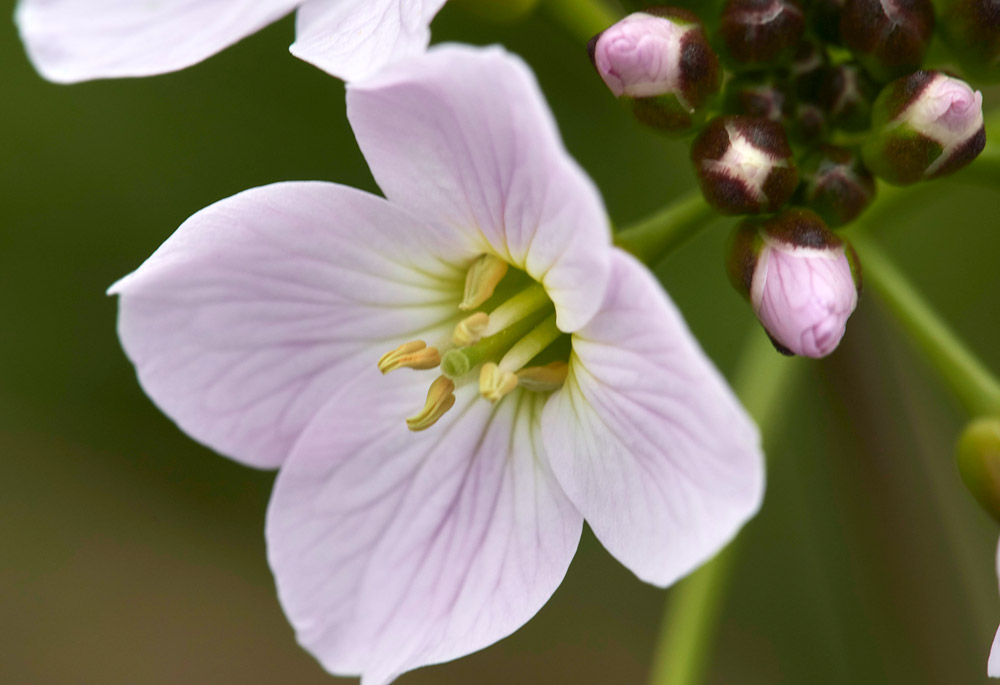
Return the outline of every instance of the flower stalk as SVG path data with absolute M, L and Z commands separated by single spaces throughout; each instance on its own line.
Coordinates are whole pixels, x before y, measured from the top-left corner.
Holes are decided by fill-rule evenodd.
M 881 249 L 866 235 L 854 235 L 854 244 L 865 267 L 866 281 L 880 296 L 909 334 L 919 345 L 933 365 L 938 369 L 971 416 L 1000 414 L 1000 382 L 949 328 L 925 301 Z
M 615 237 L 616 244 L 627 251 L 646 264 L 653 267 L 661 261 L 674 249 L 691 237 L 717 217 L 713 209 L 707 204 L 699 191 L 692 191 L 654 214 L 633 225 L 619 231 Z
M 584 42 L 588 41 L 595 35 L 606 29 L 620 19 L 622 15 L 619 8 L 615 7 L 605 0 L 542 0 L 541 7 L 572 36 Z
M 738 559 L 740 537 L 721 551 L 717 556 L 675 587 L 672 592 L 654 654 L 650 685 L 699 685 L 705 681 L 704 677 L 716 627 L 722 612 L 727 589 Z M 765 437 L 771 434 L 784 399 L 789 397 L 796 377 L 803 365 L 801 361 L 777 356 L 766 337 L 759 335 L 755 331 L 748 338 L 733 378 L 733 387 Z

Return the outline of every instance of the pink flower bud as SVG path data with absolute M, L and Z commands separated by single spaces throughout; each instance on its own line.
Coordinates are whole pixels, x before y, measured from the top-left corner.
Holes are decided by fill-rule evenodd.
M 964 141 L 975 134 L 983 126 L 982 93 L 974 90 L 962 80 L 938 73 L 927 85 L 923 93 L 901 117 L 905 121 L 914 129 L 932 138 L 944 147 Z
M 754 312 L 780 352 L 816 358 L 827 356 L 837 347 L 845 332 L 846 322 L 857 305 L 859 286 L 857 276 L 856 259 L 848 245 L 828 228 L 817 215 L 808 210 L 790 209 L 768 219 L 747 219 L 738 226 L 730 247 L 729 268 L 731 279 L 749 300 Z
M 696 116 L 706 103 L 721 88 L 721 69 L 697 16 L 683 10 L 672 8 L 650 8 L 645 11 L 631 14 L 592 39 L 588 47 L 592 61 L 602 79 L 615 96 L 632 100 L 636 116 L 645 123 L 672 133 L 686 132 L 695 124 Z

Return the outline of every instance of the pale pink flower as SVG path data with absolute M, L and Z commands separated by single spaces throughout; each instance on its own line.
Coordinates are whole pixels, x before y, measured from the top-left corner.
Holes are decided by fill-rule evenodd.
M 246 191 L 194 214 L 141 268 L 111 287 L 120 297 L 119 335 L 147 394 L 192 437 L 245 464 L 280 469 L 267 517 L 266 536 L 280 599 L 302 645 L 334 674 L 361 674 L 365 685 L 383 685 L 407 670 L 464 656 L 508 635 L 533 616 L 560 584 L 578 543 L 584 517 L 610 552 L 645 581 L 667 586 L 712 556 L 758 508 L 764 483 L 757 431 L 649 271 L 610 243 L 609 225 L 598 192 L 562 147 L 554 121 L 528 68 L 503 51 L 445 46 L 348 87 L 348 112 L 359 144 L 386 199 L 327 182 L 282 183 Z M 529 333 L 519 332 L 496 366 L 453 363 L 523 324 L 534 311 L 544 320 Z M 539 331 L 556 340 L 549 360 L 532 361 Z M 409 430 L 403 419 L 424 407 L 429 385 L 431 400 Z M 385 371 L 412 351 L 408 369 Z M 486 291 L 499 279 L 496 296 L 479 303 Z
M 203 60 L 297 9 L 296 42 L 290 47 L 293 54 L 344 80 L 354 80 L 373 73 L 390 61 L 422 52 L 430 42 L 429 24 L 446 0 L 20 0 L 14 16 L 31 60 L 41 75 L 54 82 L 69 83 L 101 78 L 146 76 L 180 70 Z

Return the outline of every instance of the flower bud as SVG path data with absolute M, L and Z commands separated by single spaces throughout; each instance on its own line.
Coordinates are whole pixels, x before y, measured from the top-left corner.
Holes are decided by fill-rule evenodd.
M 883 82 L 920 68 L 932 37 L 935 21 L 934 11 L 930 0 L 845 0 L 840 20 L 840 31 L 842 40 L 871 74 Z
M 790 198 L 798 182 L 798 174 L 784 128 L 780 124 L 758 117 L 729 115 L 713 118 L 692 142 L 691 157 L 702 192 L 707 202 L 721 212 L 729 214 L 745 214 L 775 211 Z
M 874 174 L 893 184 L 904 185 L 949 174 L 967 165 L 984 149 L 985 141 L 981 93 L 973 91 L 964 81 L 933 71 L 919 71 L 886 85 L 873 105 L 872 129 L 862 148 L 864 162 Z
M 959 472 L 964 483 L 978 501 L 993 518 L 1000 522 L 1000 418 L 989 417 L 974 419 L 966 426 L 957 444 L 956 459 Z
M 821 91 L 826 81 L 829 68 L 828 56 L 823 48 L 813 41 L 802 41 L 796 48 L 789 70 L 789 75 L 793 93 L 798 100 L 810 103 L 819 104 Z
M 748 301 L 779 352 L 818 358 L 828 355 L 837 347 L 844 334 L 847 320 L 857 304 L 860 287 L 860 271 L 853 251 L 848 244 L 832 232 L 814 212 L 803 209 L 788 209 L 770 218 L 747 218 L 737 225 L 729 243 L 727 269 L 732 283 Z
M 793 113 L 792 99 L 786 89 L 772 76 L 759 74 L 748 74 L 733 78 L 727 84 L 725 94 L 725 107 L 727 112 L 755 117 L 760 117 L 780 123 L 791 117 Z
M 867 130 L 870 125 L 872 104 L 879 92 L 879 87 L 857 63 L 843 63 L 828 70 L 820 94 L 820 103 L 827 112 L 832 124 L 836 127 L 844 130 L 858 132 Z
M 804 14 L 798 0 L 728 0 L 722 11 L 719 31 L 730 57 L 740 66 L 755 67 L 772 65 L 790 56 L 803 35 L 805 27 Z
M 601 78 L 616 97 L 626 98 L 631 102 L 636 117 L 643 123 L 670 133 L 685 133 L 701 120 L 705 104 L 720 90 L 722 73 L 718 61 L 696 16 L 684 10 L 669 8 L 650 8 L 645 11 L 631 14 L 592 39 L 588 46 L 591 59 Z
M 945 41 L 959 60 L 962 68 L 977 79 L 993 82 L 1000 80 L 1000 3 L 996 0 L 946 0 L 938 20 Z
M 852 221 L 873 201 L 876 191 L 874 177 L 862 163 L 858 154 L 847 148 L 825 144 L 813 149 L 800 160 L 799 167 L 801 182 L 794 201 L 813 210 L 831 227 L 839 227 Z

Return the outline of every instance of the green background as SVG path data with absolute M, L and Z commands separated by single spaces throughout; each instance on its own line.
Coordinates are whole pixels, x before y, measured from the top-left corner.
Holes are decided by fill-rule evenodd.
M 334 683 L 296 643 L 277 601 L 265 557 L 262 522 L 274 474 L 254 471 L 212 454 L 185 436 L 144 397 L 115 336 L 116 302 L 103 294 L 107 286 L 139 265 L 186 217 L 202 207 L 245 188 L 281 180 L 324 179 L 377 191 L 345 120 L 342 84 L 287 54 L 294 23 L 288 18 L 191 70 L 154 78 L 58 86 L 43 81 L 29 66 L 12 24 L 0 29 L 0 560 L 0 683 Z M 854 315 L 840 350 L 823 362 L 810 362 L 767 437 L 772 466 L 764 509 L 749 525 L 711 660 L 709 683 L 986 683 L 986 659 L 1000 613 L 994 562 L 998 529 L 965 492 L 953 464 L 952 444 L 966 417 L 870 292 Z M 564 584 L 542 611 L 515 635 L 476 655 L 404 676 L 400 683 L 643 683 L 647 680 L 660 619 L 671 593 L 643 584 L 611 558 L 587 530 Z M 540 14 L 516 24 L 491 26 L 448 5 L 433 25 L 435 41 L 502 42 L 533 65 L 569 148 L 595 180 L 617 225 L 640 218 L 694 186 L 684 144 L 664 139 L 634 124 L 592 71 L 581 45 Z M 995 190 L 962 186 L 960 179 L 931 185 L 879 231 L 879 237 L 935 307 L 992 369 L 1000 371 L 1000 217 Z M 727 230 L 721 221 L 676 252 L 658 272 L 708 352 L 726 372 L 732 369 L 746 334 L 763 335 L 724 277 L 721 255 Z

